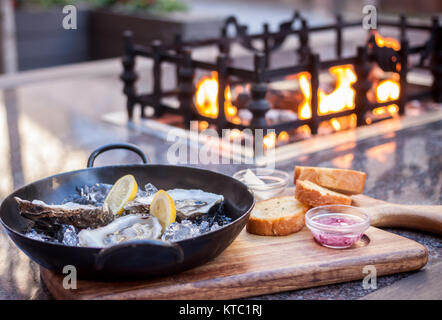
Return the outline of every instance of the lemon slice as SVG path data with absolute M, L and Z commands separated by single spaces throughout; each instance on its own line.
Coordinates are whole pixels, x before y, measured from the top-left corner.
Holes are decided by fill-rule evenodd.
M 115 215 L 123 213 L 124 207 L 127 203 L 135 198 L 137 194 L 138 187 L 134 176 L 129 174 L 124 176 L 117 180 L 111 189 L 105 200 L 102 207 L 108 210 Z
M 172 198 L 163 190 L 159 190 L 154 196 L 150 206 L 150 213 L 158 219 L 164 230 L 165 228 L 176 220 L 176 210 L 174 202 Z

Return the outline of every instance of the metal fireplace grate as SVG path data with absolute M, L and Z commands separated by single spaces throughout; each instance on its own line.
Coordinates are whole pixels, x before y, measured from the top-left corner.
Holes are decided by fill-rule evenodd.
M 356 115 L 357 126 L 368 124 L 364 115 L 377 108 L 393 104 L 397 105 L 399 114 L 403 115 L 405 111 L 405 104 L 411 100 L 428 98 L 436 102 L 442 102 L 442 29 L 436 17 L 426 22 L 414 23 L 404 16 L 400 16 L 395 20 L 378 20 L 378 26 L 397 28 L 400 35 L 400 48 L 396 50 L 390 47 L 379 46 L 375 39 L 375 34 L 370 33 L 366 45 L 357 47 L 355 56 L 343 57 L 343 33 L 346 29 L 362 27 L 361 21 L 345 21 L 338 15 L 334 23 L 320 26 L 310 27 L 305 19 L 299 12 L 295 12 L 291 20 L 281 23 L 277 32 L 270 32 L 268 23 L 263 25 L 263 32 L 259 34 L 248 34 L 246 26 L 238 23 L 237 18 L 229 17 L 226 21 L 219 38 L 185 42 L 177 35 L 173 44 L 164 44 L 157 40 L 148 45 L 135 44 L 129 31 L 125 32 L 125 53 L 123 57 L 123 72 L 120 79 L 124 82 L 124 93 L 127 98 L 127 111 L 129 119 L 132 119 L 136 106 L 140 106 L 142 118 L 146 117 L 145 108 L 148 106 L 154 109 L 153 118 L 157 118 L 169 113 L 181 116 L 183 127 L 188 127 L 191 120 L 203 120 L 215 126 L 219 130 L 226 128 L 274 129 L 277 133 L 307 125 L 313 134 L 317 133 L 320 122 L 343 116 Z M 250 84 L 250 93 L 242 108 L 247 108 L 253 115 L 248 125 L 228 121 L 224 112 L 218 112 L 217 117 L 207 117 L 197 112 L 194 103 L 196 89 L 194 83 L 195 75 L 198 70 L 216 72 L 218 76 L 218 92 L 225 92 L 227 86 L 235 84 Z M 272 108 L 266 98 L 269 83 L 304 71 L 310 75 L 311 93 L 311 117 L 307 119 L 298 119 L 270 125 L 264 116 Z M 355 108 L 321 115 L 318 110 L 319 74 L 333 66 L 353 65 L 357 80 L 353 87 L 355 94 L 354 100 Z M 372 86 L 369 74 L 374 62 L 384 71 L 397 73 L 399 77 L 400 93 L 397 99 L 384 102 L 370 102 L 366 95 Z M 287 36 L 298 36 L 299 46 L 296 50 L 298 61 L 291 66 L 271 68 L 271 55 L 281 48 Z M 309 40 L 312 34 L 332 30 L 335 34 L 335 59 L 323 60 L 311 49 Z M 153 92 L 146 94 L 138 94 L 136 87 L 138 76 L 135 66 L 136 56 L 151 58 L 153 62 Z M 432 85 L 415 92 L 408 91 L 407 74 L 412 70 L 422 69 L 429 71 L 433 77 Z M 231 48 L 233 44 L 238 44 L 253 54 L 253 70 L 232 65 Z M 172 90 L 162 90 L 163 63 L 174 64 L 177 74 L 177 87 Z M 192 58 L 192 49 L 206 46 L 218 46 L 218 55 L 216 61 L 212 63 Z M 427 31 L 428 36 L 422 44 L 411 46 L 406 33 L 411 30 Z M 179 104 L 178 108 L 164 102 L 171 97 L 175 97 Z M 217 94 L 218 106 L 225 106 L 225 95 Z M 230 29 L 234 29 L 234 35 L 229 35 Z M 418 63 L 411 64 L 412 59 Z

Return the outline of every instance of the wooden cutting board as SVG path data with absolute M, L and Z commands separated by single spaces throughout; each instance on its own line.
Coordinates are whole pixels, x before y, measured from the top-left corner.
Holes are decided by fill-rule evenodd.
M 365 265 L 375 265 L 378 276 L 419 269 L 427 263 L 428 253 L 425 247 L 414 241 L 370 226 L 366 233 L 366 236 L 351 248 L 342 250 L 329 249 L 321 246 L 313 239 L 309 230 L 305 228 L 299 232 L 285 237 L 267 237 L 252 235 L 243 230 L 236 240 L 217 258 L 204 265 L 176 275 L 148 280 L 131 282 L 106 282 L 78 281 L 76 290 L 65 290 L 62 285 L 63 275 L 58 275 L 41 267 L 41 275 L 49 290 L 56 299 L 226 299 L 248 297 L 284 291 L 362 279 L 367 275 L 362 272 Z

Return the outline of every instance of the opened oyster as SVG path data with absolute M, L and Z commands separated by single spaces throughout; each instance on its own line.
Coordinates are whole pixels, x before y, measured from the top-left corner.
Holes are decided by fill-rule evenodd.
M 86 205 L 70 202 L 59 205 L 49 205 L 42 201 L 38 200 L 29 201 L 20 199 L 18 196 L 13 199 L 15 199 L 18 204 L 20 214 L 25 217 L 34 221 L 38 225 L 51 229 L 56 228 L 64 224 L 68 224 L 80 229 L 91 228 L 96 228 L 107 225 L 114 220 L 115 216 L 99 207 L 91 205 Z
M 162 228 L 157 218 L 150 215 L 136 215 L 130 214 L 117 219 L 108 225 L 97 229 L 80 231 L 78 235 L 80 246 L 99 247 L 104 247 L 131 240 L 154 239 L 158 239 L 162 233 Z
M 149 213 L 150 205 L 151 201 L 152 203 L 152 197 L 138 197 L 133 200 L 127 203 L 124 208 L 124 212 L 127 214 L 147 214 Z
M 208 213 L 210 209 L 224 200 L 224 196 L 203 191 L 198 189 L 172 189 L 165 192 L 174 200 L 177 214 L 180 219 L 185 219 Z M 138 197 L 126 205 L 125 208 L 126 213 L 148 213 L 150 204 L 153 198 L 153 194 L 148 196 Z
M 217 204 L 221 203 L 225 198 L 221 195 L 207 192 L 197 189 L 174 189 L 166 191 L 173 200 L 174 200 L 176 208 L 177 213 L 181 219 L 185 219 L 197 215 L 208 213 L 211 208 Z
M 16 197 L 20 214 L 25 217 L 34 221 L 34 226 L 25 234 L 30 238 L 42 241 L 48 241 L 72 246 L 105 247 L 132 240 L 153 239 L 161 239 L 165 241 L 179 241 L 215 230 L 231 221 L 229 217 L 225 215 L 223 203 L 224 196 L 197 189 L 172 189 L 167 191 L 168 196 L 172 199 L 176 209 L 177 220 L 164 229 L 158 218 L 150 214 L 150 206 L 158 189 L 150 183 L 144 186 L 144 190 L 139 189 L 135 198 L 124 205 L 124 212 L 120 215 L 115 215 L 105 209 L 104 201 L 113 185 L 95 183 L 97 184 L 76 187 L 77 194 L 67 195 L 61 204 L 47 204 L 41 200 L 27 201 Z

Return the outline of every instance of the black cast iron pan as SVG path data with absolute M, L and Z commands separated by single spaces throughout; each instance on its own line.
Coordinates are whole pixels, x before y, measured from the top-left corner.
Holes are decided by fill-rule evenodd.
M 92 153 L 88 161 L 88 168 L 81 170 L 64 173 L 49 177 L 27 185 L 7 197 L 0 206 L 0 221 L 15 244 L 33 260 L 45 268 L 61 273 L 64 267 L 68 265 L 75 266 L 78 278 L 90 279 L 113 280 L 133 279 L 172 274 L 203 264 L 217 256 L 236 238 L 245 225 L 254 204 L 254 197 L 244 184 L 229 176 L 206 170 L 180 166 L 147 164 L 147 157 L 138 147 L 128 144 L 113 144 L 100 147 Z M 117 179 L 126 174 L 133 174 L 140 186 L 150 182 L 161 189 L 186 188 L 198 189 L 224 195 L 226 212 L 232 219 L 231 223 L 216 230 L 203 235 L 173 243 L 156 240 L 131 241 L 103 249 L 97 248 L 67 246 L 26 238 L 24 234 L 31 222 L 19 215 L 14 196 L 29 200 L 39 199 L 49 203 L 60 203 L 66 196 L 74 192 L 76 186 L 97 183 L 106 183 L 113 184 Z M 126 149 L 136 152 L 142 159 L 144 164 L 93 167 L 94 160 L 100 153 L 112 149 Z

